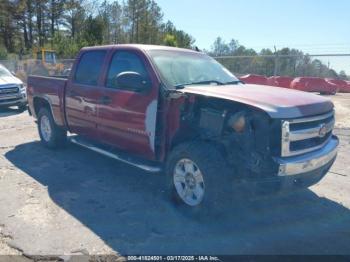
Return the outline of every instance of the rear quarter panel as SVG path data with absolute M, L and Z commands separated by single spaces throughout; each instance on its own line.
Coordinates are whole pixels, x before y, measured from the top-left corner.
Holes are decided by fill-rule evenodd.
M 29 107 L 34 117 L 37 117 L 34 105 L 34 100 L 37 98 L 45 99 L 49 104 L 55 121 L 57 125 L 62 126 L 66 126 L 64 115 L 64 100 L 65 88 L 67 81 L 67 79 L 51 77 L 33 76 L 29 76 L 28 79 L 27 89 L 28 101 Z

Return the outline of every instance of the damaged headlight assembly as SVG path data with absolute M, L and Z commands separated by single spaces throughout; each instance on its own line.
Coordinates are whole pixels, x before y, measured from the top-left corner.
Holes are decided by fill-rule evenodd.
M 245 112 L 239 112 L 231 116 L 230 117 L 228 120 L 228 126 L 232 128 L 235 132 L 240 133 L 241 133 L 245 130 L 246 124 L 246 119 Z

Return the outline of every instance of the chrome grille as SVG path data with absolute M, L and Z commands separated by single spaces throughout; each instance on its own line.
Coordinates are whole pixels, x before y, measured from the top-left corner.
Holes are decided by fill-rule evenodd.
M 4 95 L 17 94 L 19 92 L 19 88 L 15 86 L 14 87 L 10 87 L 0 88 L 0 95 Z
M 329 113 L 317 116 L 299 119 L 286 120 L 282 121 L 282 148 L 281 153 L 282 157 L 286 157 L 293 156 L 313 151 L 318 149 L 322 147 L 331 139 L 334 126 L 335 123 L 334 112 Z

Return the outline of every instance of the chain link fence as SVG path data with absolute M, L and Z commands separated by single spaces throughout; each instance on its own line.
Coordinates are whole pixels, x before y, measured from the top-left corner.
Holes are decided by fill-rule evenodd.
M 242 81 L 246 83 L 253 84 L 276 86 L 286 88 L 298 89 L 302 91 L 315 92 L 323 94 L 334 94 L 338 92 L 350 93 L 350 78 L 346 72 L 350 73 L 350 54 L 341 54 L 327 55 L 322 54 L 318 55 L 280 55 L 240 56 L 229 56 L 213 57 L 226 67 Z
M 305 55 L 301 56 L 295 55 L 281 55 L 277 56 L 273 55 L 247 56 L 224 56 L 214 57 L 217 61 L 221 63 L 233 73 L 238 76 L 250 74 L 261 75 L 268 77 L 273 76 L 305 77 L 316 77 L 331 78 L 349 80 L 346 72 L 350 74 L 350 54 L 326 54 L 328 55 L 320 54 L 318 55 Z
M 350 73 L 350 54 L 343 54 L 339 55 L 318 55 L 296 56 L 289 55 L 279 56 L 229 56 L 213 57 L 222 64 L 238 77 L 251 74 L 262 76 L 267 78 L 272 76 L 300 77 L 315 77 L 337 79 L 350 80 L 349 76 L 347 76 L 346 72 Z M 27 76 L 33 74 L 43 76 L 68 76 L 75 59 L 61 59 L 54 62 L 56 63 L 46 63 L 39 60 L 28 59 L 24 60 L 0 60 L 0 64 L 2 64 L 26 83 Z
M 40 60 L 28 59 L 23 60 L 0 60 L 0 63 L 13 73 L 24 82 L 26 82 L 28 75 L 51 76 L 56 76 L 63 77 L 68 76 L 73 65 L 75 59 L 63 59 L 57 60 L 52 63 L 47 63 Z

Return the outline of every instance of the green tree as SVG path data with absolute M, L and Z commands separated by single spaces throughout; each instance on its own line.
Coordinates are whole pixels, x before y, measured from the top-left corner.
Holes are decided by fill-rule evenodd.
M 176 47 L 177 45 L 176 37 L 174 35 L 170 34 L 166 34 L 163 41 L 163 44 L 167 46 L 171 46 Z
M 4 48 L 4 47 L 0 45 L 0 60 L 6 60 L 8 55 L 6 48 Z
M 14 52 L 15 50 L 15 44 L 16 26 L 16 22 L 13 16 L 15 12 L 15 6 L 13 2 L 8 0 L 4 0 L 0 2 L 0 35 L 2 39 L 2 42 L 4 46 L 8 52 Z
M 217 37 L 212 46 L 211 50 L 211 54 L 214 56 L 225 56 L 230 54 L 230 48 L 227 44 L 221 37 Z
M 64 11 L 62 15 L 63 19 L 63 24 L 65 28 L 67 28 L 70 33 L 70 36 L 74 38 L 78 36 L 83 31 L 84 25 L 86 18 L 86 11 L 83 7 L 83 0 L 67 0 L 65 3 L 64 7 Z
M 87 19 L 86 19 L 84 28 L 83 39 L 86 41 L 88 45 L 92 46 L 96 45 L 100 45 L 103 43 L 104 27 L 104 22 L 102 17 L 100 16 L 95 17 L 95 18 L 90 15 Z
M 344 80 L 349 80 L 349 79 L 345 71 L 343 70 L 342 69 L 339 73 L 339 76 L 338 74 L 339 79 Z

